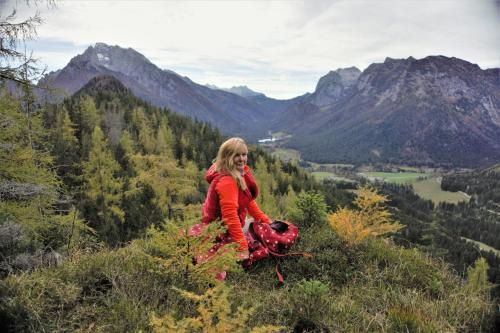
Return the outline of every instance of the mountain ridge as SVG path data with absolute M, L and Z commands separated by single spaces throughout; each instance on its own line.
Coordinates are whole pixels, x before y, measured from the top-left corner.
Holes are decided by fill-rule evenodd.
M 302 113 L 302 123 L 307 125 L 290 129 L 296 134 L 289 145 L 302 151 L 304 158 L 322 162 L 326 161 L 372 163 L 381 162 L 438 165 L 452 165 L 469 167 L 492 164 L 500 160 L 500 94 L 495 70 L 485 71 L 478 66 L 459 59 L 440 56 L 430 56 L 419 60 L 414 58 L 400 59 L 387 58 L 383 63 L 373 64 L 363 71 L 354 87 L 343 98 L 321 110 L 308 103 L 311 112 Z M 313 148 L 321 153 L 312 154 Z
M 395 59 L 388 57 L 381 63 L 370 64 L 363 72 L 355 67 L 341 68 L 329 72 L 319 79 L 314 92 L 286 100 L 272 99 L 245 86 L 230 88 L 232 92 L 196 83 L 172 71 L 159 68 L 135 50 L 98 43 L 72 59 L 65 68 L 48 74 L 41 83 L 53 82 L 73 94 L 94 76 L 111 75 L 118 79 L 138 97 L 153 104 L 212 124 L 228 135 L 243 136 L 252 143 L 270 131 L 284 131 L 292 134 L 291 140 L 284 144 L 300 150 L 305 159 L 318 162 L 357 163 L 395 163 L 429 165 L 474 167 L 497 163 L 500 159 L 500 68 L 482 69 L 477 65 L 455 57 L 431 56 L 420 59 L 413 58 Z
M 257 104 L 248 99 L 226 91 L 214 90 L 194 82 L 189 79 L 169 70 L 163 70 L 152 63 L 145 57 L 131 48 L 125 49 L 118 46 L 111 46 L 99 42 L 95 46 L 91 46 L 82 54 L 75 57 L 61 70 L 47 74 L 40 82 L 41 85 L 51 84 L 56 87 L 63 89 L 70 95 L 82 88 L 91 78 L 102 75 L 109 75 L 118 79 L 138 97 L 157 106 L 169 108 L 181 114 L 188 115 L 199 120 L 209 122 L 220 128 L 224 133 L 257 137 L 262 131 L 259 124 L 264 121 L 267 116 L 267 111 Z

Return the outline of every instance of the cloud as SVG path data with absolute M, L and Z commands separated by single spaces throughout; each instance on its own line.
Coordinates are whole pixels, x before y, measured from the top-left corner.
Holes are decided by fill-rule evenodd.
M 89 45 L 100 42 L 134 48 L 142 53 L 161 68 L 170 69 L 201 83 L 211 83 L 225 87 L 243 84 L 274 97 L 293 97 L 314 89 L 318 79 L 330 70 L 353 65 L 363 69 L 373 62 L 381 62 L 388 56 L 393 58 L 420 57 L 439 54 L 458 57 L 478 64 L 482 67 L 500 67 L 498 32 L 500 28 L 497 0 L 442 0 L 438 1 L 414 0 L 349 1 L 343 0 L 245 1 L 85 1 L 63 1 L 56 9 L 40 8 L 46 23 L 39 28 L 40 41 L 34 47 L 36 56 L 41 56 L 51 69 L 61 68 L 74 56 Z

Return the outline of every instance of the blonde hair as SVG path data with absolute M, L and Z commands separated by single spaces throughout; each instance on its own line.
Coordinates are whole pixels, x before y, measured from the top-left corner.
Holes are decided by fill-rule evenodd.
M 219 148 L 217 156 L 215 160 L 216 167 L 216 171 L 226 173 L 232 176 L 236 181 L 240 189 L 244 190 L 247 188 L 244 180 L 240 172 L 236 168 L 234 162 L 234 157 L 238 154 L 249 151 L 248 150 L 245 142 L 242 138 L 234 137 L 225 141 Z

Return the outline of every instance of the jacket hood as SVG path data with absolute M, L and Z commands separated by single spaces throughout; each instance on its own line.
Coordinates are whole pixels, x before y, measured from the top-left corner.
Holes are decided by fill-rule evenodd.
M 216 164 L 214 163 L 207 171 L 205 175 L 205 180 L 209 183 L 211 183 L 220 173 L 216 171 Z M 244 167 L 244 172 L 247 173 L 251 170 L 250 169 L 246 164 Z

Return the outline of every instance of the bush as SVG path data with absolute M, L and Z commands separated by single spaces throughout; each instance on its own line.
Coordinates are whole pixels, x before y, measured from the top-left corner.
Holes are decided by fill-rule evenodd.
M 357 210 L 351 210 L 346 208 L 342 208 L 329 216 L 329 220 L 330 224 L 337 233 L 344 241 L 349 246 L 357 245 L 367 238 L 395 232 L 404 227 L 397 222 L 392 221 L 390 212 L 382 205 L 387 199 L 373 190 L 366 187 L 361 187 L 358 192 L 358 196 L 353 203 L 357 206 Z
M 326 217 L 327 210 L 327 206 L 325 202 L 324 196 L 318 193 L 312 192 L 301 192 L 295 200 L 295 204 L 296 208 L 289 212 L 291 220 L 296 223 L 300 227 L 307 227 L 313 225 L 321 225 L 325 221 Z
M 322 327 L 325 327 L 324 321 L 328 318 L 329 309 L 332 301 L 330 294 L 329 286 L 321 281 L 313 280 L 303 280 L 292 288 L 288 300 L 291 310 L 291 317 L 296 321 L 294 326 L 296 331 L 310 330 L 311 329 L 317 330 Z
M 203 295 L 199 295 L 181 290 L 176 289 L 182 296 L 195 302 L 198 304 L 197 308 L 198 316 L 182 318 L 177 320 L 171 314 L 167 313 L 162 317 L 157 317 L 153 312 L 150 322 L 154 332 L 159 333 L 168 332 L 191 333 L 191 332 L 238 333 L 250 332 L 257 333 L 269 333 L 282 331 L 280 327 L 270 325 L 257 327 L 250 327 L 249 319 L 254 310 L 253 308 L 240 306 L 236 309 L 230 304 L 229 299 L 230 289 L 221 285 L 208 289 Z

